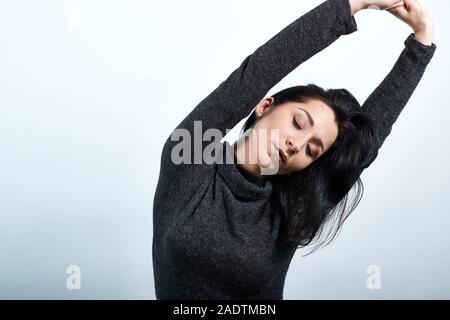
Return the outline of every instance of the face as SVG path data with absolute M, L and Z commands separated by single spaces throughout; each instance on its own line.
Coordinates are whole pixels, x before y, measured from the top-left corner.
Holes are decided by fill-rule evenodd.
M 273 98 L 269 97 L 262 100 L 256 107 L 256 112 L 259 118 L 253 128 L 256 135 L 261 142 L 250 144 L 254 149 L 255 147 L 259 150 L 253 150 L 258 156 L 258 163 L 264 162 L 264 167 L 276 167 L 274 162 L 278 161 L 278 169 L 277 174 L 281 175 L 300 170 L 306 167 L 325 153 L 333 144 L 336 140 L 338 133 L 338 128 L 333 110 L 325 103 L 317 99 L 310 99 L 304 102 L 286 102 L 277 106 L 273 106 Z M 278 128 L 278 135 L 274 134 L 277 130 Z M 278 154 L 284 152 L 284 156 Z

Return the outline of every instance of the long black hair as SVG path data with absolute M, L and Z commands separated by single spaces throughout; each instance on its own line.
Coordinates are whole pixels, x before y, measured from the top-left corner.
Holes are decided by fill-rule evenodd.
M 272 108 L 287 102 L 304 102 L 310 99 L 319 99 L 331 107 L 334 112 L 338 128 L 338 133 L 335 143 L 323 154 L 304 169 L 285 175 L 277 175 L 269 176 L 273 184 L 272 202 L 279 208 L 283 220 L 279 239 L 283 245 L 300 247 L 315 244 L 315 248 L 325 246 L 332 242 L 339 232 L 344 222 L 359 203 L 362 197 L 364 189 L 360 176 L 363 170 L 368 167 L 378 154 L 378 132 L 375 124 L 371 118 L 363 112 L 356 98 L 347 89 L 330 89 L 326 90 L 314 84 L 308 84 L 286 88 L 273 95 L 274 100 Z M 248 129 L 254 126 L 257 120 L 255 109 L 245 123 L 241 131 L 241 136 Z

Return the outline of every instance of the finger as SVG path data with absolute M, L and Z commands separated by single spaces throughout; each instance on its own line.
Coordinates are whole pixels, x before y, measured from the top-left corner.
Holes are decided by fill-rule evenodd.
M 410 12 L 411 8 L 415 8 L 415 5 L 417 5 L 417 1 L 415 0 L 404 0 L 405 6 L 408 12 L 409 10 Z
M 397 6 L 395 7 L 394 7 L 388 10 L 388 11 L 392 12 L 401 13 L 407 13 L 407 10 L 405 6 Z
M 405 6 L 403 2 L 402 3 L 394 5 L 385 9 L 386 10 L 388 10 L 399 7 L 403 7 Z
M 408 1 L 404 1 L 406 2 L 408 7 L 408 12 L 411 8 L 413 9 L 417 9 L 419 6 L 419 2 L 416 0 L 406 0 Z
M 387 10 L 398 7 L 404 7 L 404 1 L 402 1 L 404 0 L 400 1 L 385 9 Z
M 400 7 L 395 7 L 391 9 L 387 10 L 389 12 L 395 16 L 398 17 L 406 17 L 408 13 L 408 12 L 404 6 Z

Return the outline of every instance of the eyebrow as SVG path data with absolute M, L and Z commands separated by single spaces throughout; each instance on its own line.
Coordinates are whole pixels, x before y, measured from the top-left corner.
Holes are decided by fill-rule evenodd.
M 299 109 L 303 111 L 306 115 L 311 126 L 314 127 L 314 121 L 312 117 L 308 111 L 300 107 L 296 107 Z M 313 143 L 319 146 L 322 150 L 323 153 L 324 147 L 323 141 L 319 138 L 316 138 L 314 137 L 311 139 Z

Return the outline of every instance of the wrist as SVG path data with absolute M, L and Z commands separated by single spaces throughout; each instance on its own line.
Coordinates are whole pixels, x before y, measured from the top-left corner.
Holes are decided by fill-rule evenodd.
M 418 41 L 425 45 L 431 45 L 433 41 L 433 35 L 432 31 L 427 31 L 427 30 L 425 31 L 420 31 L 414 32 L 414 38 Z
M 426 45 L 431 45 L 433 40 L 433 28 L 431 24 L 426 24 L 420 27 L 414 28 L 413 27 L 414 33 L 414 38 L 420 42 Z

